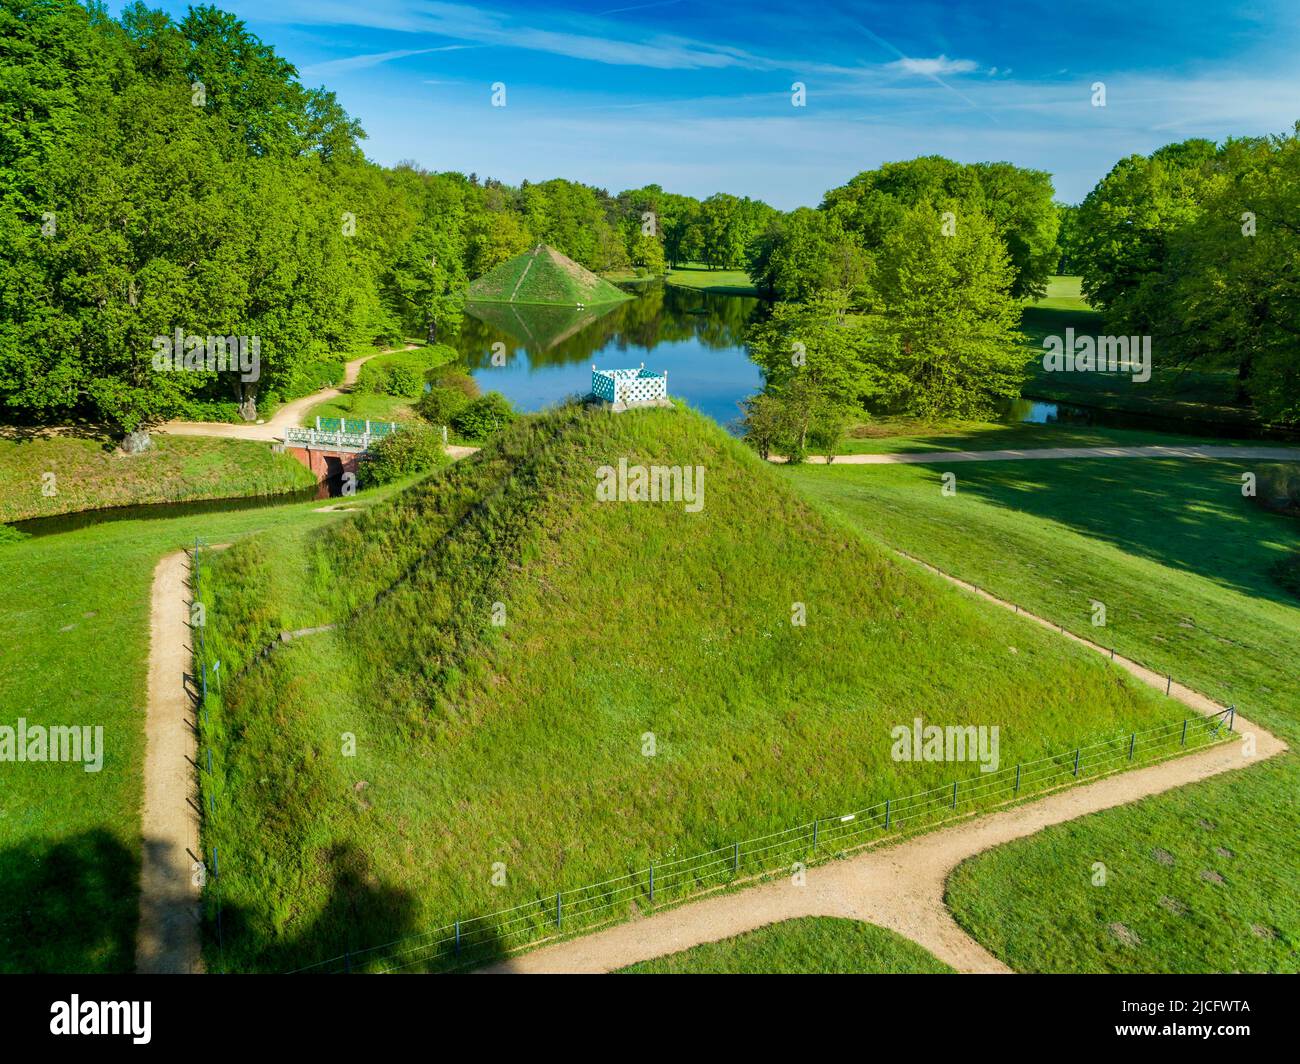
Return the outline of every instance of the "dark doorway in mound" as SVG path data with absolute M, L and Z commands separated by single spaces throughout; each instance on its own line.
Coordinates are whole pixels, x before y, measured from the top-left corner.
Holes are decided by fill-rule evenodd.
M 325 481 L 329 497 L 339 497 L 342 493 L 343 474 L 344 472 L 342 458 L 328 456 L 324 458 L 326 470 Z

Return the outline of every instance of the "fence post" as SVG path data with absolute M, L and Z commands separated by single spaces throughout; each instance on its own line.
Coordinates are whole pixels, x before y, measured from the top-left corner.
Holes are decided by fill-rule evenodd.
M 1130 746 L 1128 756 L 1129 761 L 1133 761 L 1135 743 L 1136 733 L 1132 733 L 1130 740 Z
M 1016 770 L 1015 785 L 1013 793 L 1018 794 L 1021 778 L 1021 765 L 1017 763 Z
M 653 864 L 651 864 L 649 868 L 649 899 L 652 904 L 654 900 L 654 873 Z
M 1171 679 L 1171 674 L 1167 674 L 1167 682 L 1166 693 L 1167 697 L 1170 694 L 1172 678 Z
M 957 800 L 958 782 L 954 781 L 953 787 L 952 804 L 952 808 L 955 810 L 957 806 Z
M 739 853 L 740 845 L 737 841 L 733 846 L 733 874 L 738 874 L 739 870 Z
M 1076 748 L 1076 752 L 1073 775 L 1077 778 L 1078 774 L 1080 757 L 1080 750 Z
M 556 903 L 556 918 L 557 928 L 562 926 L 562 896 L 560 892 L 557 892 Z
M 819 821 L 815 819 L 813 823 L 813 840 L 812 845 L 814 854 L 816 851 L 818 840 L 818 829 Z
M 1183 724 L 1181 740 L 1180 742 L 1180 746 L 1185 746 L 1188 721 L 1185 717 Z
M 459 956 L 461 945 L 461 935 L 460 920 L 455 920 L 455 931 L 454 952 L 456 956 Z
M 1233 731 L 1235 723 L 1235 703 L 1229 707 L 1229 731 Z
M 891 800 L 887 798 L 885 804 L 885 829 L 888 830 L 891 824 Z

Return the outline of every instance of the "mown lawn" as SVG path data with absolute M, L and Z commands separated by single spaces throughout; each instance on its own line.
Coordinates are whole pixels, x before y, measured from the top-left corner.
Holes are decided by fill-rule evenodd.
M 1003 765 L 1059 752 L 1083 740 L 1182 719 L 1183 709 L 1090 654 L 887 556 L 801 501 L 770 468 L 708 421 L 683 410 L 613 416 L 561 410 L 516 426 L 487 448 L 383 506 L 318 537 L 270 533 L 215 557 L 209 582 L 209 646 L 231 670 L 204 739 L 214 747 L 214 772 L 203 781 L 219 812 L 205 821 L 204 846 L 220 849 L 224 939 L 207 957 L 219 970 L 284 969 L 349 954 L 356 968 L 427 961 L 395 948 L 355 958 L 355 951 L 522 903 L 544 929 L 557 890 L 569 890 L 682 857 L 972 775 L 976 766 L 893 761 L 891 727 L 911 720 L 999 725 Z M 596 467 L 619 460 L 705 466 L 705 506 L 600 504 L 594 494 Z M 351 622 L 291 644 L 233 678 L 277 629 L 347 621 Z M 765 857 L 740 854 L 742 870 L 762 870 Z M 806 611 L 807 625 L 791 624 L 796 602 Z M 673 898 L 662 879 L 656 899 Z
M 755 288 L 747 272 L 743 270 L 715 270 L 699 264 L 687 264 L 668 271 L 665 279 L 667 283 L 721 294 L 755 297 L 759 294 Z
M 949 973 L 953 970 L 917 944 L 889 930 L 861 921 L 829 917 L 808 917 L 779 922 L 718 942 L 705 944 L 623 968 L 618 974 L 934 974 Z
M 939 451 L 1050 448 L 1048 447 L 1183 445 L 1212 443 L 1217 446 L 1251 446 L 1250 441 L 1208 440 L 1201 436 L 1168 434 L 1151 430 L 1025 423 L 963 422 L 920 423 L 895 419 L 858 425 L 848 430 L 838 454 L 870 454 Z
M 152 448 L 138 455 L 125 455 L 108 438 L 44 437 L 0 437 L 0 523 L 90 509 L 157 503 L 279 494 L 311 486 L 315 479 L 303 465 L 287 454 L 275 454 L 265 442 L 154 434 Z
M 1241 473 L 1253 467 L 1244 451 L 1242 461 L 1130 459 L 956 465 L 957 496 L 940 495 L 940 467 L 805 467 L 783 471 L 801 490 L 857 527 L 869 541 L 903 549 L 1227 703 L 1291 741 L 1300 743 L 1300 708 L 1292 682 L 1300 635 L 1300 602 L 1273 575 L 1300 543 L 1295 519 L 1268 513 L 1241 496 Z M 975 859 L 954 877 L 950 897 L 956 916 L 983 944 L 1021 970 L 1295 970 L 1300 931 L 1300 853 L 1293 844 L 1300 762 L 1294 751 L 1269 764 L 1067 825 Z M 1115 870 L 1105 889 L 1090 885 L 1095 860 Z M 1106 606 L 1106 626 L 1092 627 L 1094 601 Z M 1203 870 L 1224 878 L 1200 880 Z
M 138 900 L 141 782 L 149 641 L 149 601 L 154 567 L 163 553 L 192 544 L 196 534 L 218 543 L 265 527 L 322 526 L 345 516 L 313 512 L 319 502 L 222 514 L 109 522 L 64 534 L 0 543 L 0 660 L 0 722 L 12 727 L 20 715 L 33 724 L 102 725 L 106 757 L 99 773 L 86 773 L 79 764 L 0 764 L 0 972 L 88 972 L 132 970 Z M 362 507 L 385 493 L 356 495 L 354 503 Z

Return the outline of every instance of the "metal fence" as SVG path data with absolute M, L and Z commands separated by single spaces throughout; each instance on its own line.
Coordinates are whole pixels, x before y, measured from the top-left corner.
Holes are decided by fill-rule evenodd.
M 756 838 L 739 841 L 691 856 L 661 862 L 593 884 L 557 891 L 507 909 L 454 921 L 424 933 L 341 954 L 299 969 L 295 972 L 340 973 L 359 971 L 391 972 L 416 970 L 451 971 L 479 966 L 504 957 L 514 950 L 581 930 L 589 930 L 745 880 L 794 870 L 794 864 L 809 865 L 948 821 L 1013 803 L 1023 798 L 1120 771 L 1129 764 L 1160 760 L 1222 740 L 1234 729 L 1235 706 L 1218 713 L 1115 736 L 1056 754 L 828 817 Z

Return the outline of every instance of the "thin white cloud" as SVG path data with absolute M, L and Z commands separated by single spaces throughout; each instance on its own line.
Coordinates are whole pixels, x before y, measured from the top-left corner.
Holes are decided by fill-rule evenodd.
M 906 73 L 929 77 L 974 72 L 979 66 L 973 60 L 961 59 L 949 59 L 945 54 L 932 58 L 921 58 L 903 57 L 887 65 L 891 68 Z
M 433 2 L 401 3 L 396 0 L 369 0 L 364 5 L 345 0 L 271 0 L 259 5 L 255 16 L 262 20 L 301 25 L 353 26 L 432 35 L 483 45 L 534 51 L 611 65 L 678 70 L 733 69 L 761 70 L 795 70 L 832 74 L 856 74 L 859 69 L 758 54 L 736 47 L 665 34 L 629 37 L 627 27 L 614 20 L 604 24 L 589 18 L 582 23 L 587 32 L 573 32 L 574 19 L 549 18 L 549 24 L 526 22 L 507 12 L 455 3 Z
M 403 49 L 359 55 L 324 61 L 304 68 L 300 73 L 304 76 L 316 76 L 326 74 L 334 74 L 370 68 L 392 61 L 418 55 L 467 49 L 475 46 L 464 44 L 416 49 Z

